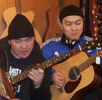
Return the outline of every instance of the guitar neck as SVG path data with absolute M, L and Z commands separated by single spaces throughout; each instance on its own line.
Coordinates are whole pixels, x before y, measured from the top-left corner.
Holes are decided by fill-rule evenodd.
M 21 9 L 21 0 L 15 0 L 16 12 L 17 14 L 21 14 L 22 10 Z
M 31 69 L 32 68 L 37 69 L 38 68 L 45 69 L 49 67 L 62 61 L 66 59 L 76 53 L 80 51 L 81 51 L 80 47 L 81 46 L 77 47 L 59 56 L 53 58 L 47 61 L 45 61 L 37 66 L 37 67 L 33 65 L 31 66 L 30 66 L 29 70 L 27 70 L 20 74 L 12 78 L 11 79 L 11 83 L 14 84 L 19 82 L 27 78 L 28 74 L 28 73 Z
M 80 71 L 81 72 L 82 72 L 94 63 L 96 59 L 97 56 L 97 52 L 96 54 L 92 56 L 80 65 L 78 67 Z
M 64 0 L 59 0 L 59 11 L 61 11 L 63 9 L 64 5 Z

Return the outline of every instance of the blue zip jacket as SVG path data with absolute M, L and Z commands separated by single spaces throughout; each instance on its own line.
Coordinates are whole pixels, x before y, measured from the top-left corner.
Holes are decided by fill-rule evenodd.
M 64 38 L 60 37 L 58 38 L 53 38 L 46 41 L 40 46 L 44 57 L 45 57 L 46 60 L 48 60 L 54 57 L 56 57 L 55 52 L 58 52 L 59 55 L 61 55 L 71 50 L 71 49 L 68 45 L 64 45 L 66 44 L 61 42 L 61 40 Z M 75 44 L 73 48 L 75 48 L 79 46 L 80 45 L 81 45 L 86 41 L 90 41 L 93 39 L 91 37 L 85 36 L 83 33 L 83 35 L 79 41 Z M 94 50 L 89 50 L 85 51 L 88 55 L 92 56 L 98 52 L 98 50 L 96 49 L 92 49 Z M 56 72 L 54 71 L 56 70 L 52 69 L 52 76 L 53 74 L 54 73 Z M 101 60 L 101 68 L 102 66 L 102 58 Z

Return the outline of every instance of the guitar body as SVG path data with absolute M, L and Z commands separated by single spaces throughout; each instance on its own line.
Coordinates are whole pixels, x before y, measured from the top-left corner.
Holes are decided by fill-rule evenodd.
M 62 31 L 59 25 L 59 24 L 58 20 L 59 22 L 58 18 L 59 14 L 59 7 L 55 6 L 53 7 L 51 7 L 48 11 L 47 15 L 48 19 L 48 27 L 45 34 L 45 40 L 44 38 L 45 41 L 51 38 L 56 38 L 57 36 L 58 38 L 57 33 L 60 33 L 61 35 Z
M 8 96 L 11 98 L 14 98 L 14 96 L 12 88 L 10 83 L 7 77 L 5 72 L 0 68 L 0 96 L 2 96 L 2 100 L 7 100 L 5 99 L 7 95 Z
M 90 66 L 81 73 L 80 72 L 80 77 L 79 75 L 78 79 L 74 80 L 70 80 L 69 77 L 69 73 L 71 69 L 75 66 L 77 66 L 84 62 L 85 61 L 89 58 L 86 54 L 87 53 L 81 52 L 80 52 L 76 54 L 70 57 L 70 58 L 63 62 L 52 67 L 58 72 L 61 72 L 64 77 L 66 78 L 65 83 L 65 84 L 62 88 L 63 92 L 61 92 L 57 89 L 56 89 L 54 85 L 51 86 L 52 100 L 81 100 L 89 93 L 97 88 L 101 83 L 101 79 L 98 74 L 100 73 L 98 72 L 97 74 L 93 66 Z
M 10 7 L 12 8 L 8 8 L 8 9 L 4 11 L 3 16 L 4 19 L 7 25 L 6 29 L 5 30 L 0 37 L 0 39 L 4 38 L 4 37 L 8 36 L 8 28 L 11 22 L 16 15 L 17 13 L 16 12 L 16 8 L 14 7 Z M 31 23 L 32 25 L 34 18 L 35 14 L 31 11 L 29 11 L 25 13 L 22 12 L 21 14 L 25 16 Z M 36 41 L 40 44 L 42 43 L 42 41 L 41 37 L 36 29 L 34 27 L 35 37 Z

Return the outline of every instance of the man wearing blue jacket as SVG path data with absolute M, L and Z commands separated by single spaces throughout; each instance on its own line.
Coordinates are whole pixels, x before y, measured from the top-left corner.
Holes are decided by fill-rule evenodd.
M 59 15 L 60 25 L 60 26 L 63 31 L 63 33 L 61 37 L 57 38 L 53 38 L 48 40 L 41 45 L 42 53 L 43 51 L 43 56 L 48 60 L 54 57 L 56 57 L 56 52 L 59 55 L 61 55 L 69 51 L 74 48 L 78 47 L 78 46 L 83 44 L 85 41 L 89 41 L 93 39 L 92 38 L 84 35 L 86 34 L 83 31 L 83 23 L 84 17 L 82 11 L 77 7 L 73 5 L 69 5 L 69 6 L 64 7 L 61 11 Z M 52 71 L 52 76 L 54 83 L 56 87 L 56 88 L 60 89 L 64 84 L 65 78 L 60 72 L 56 72 L 53 68 Z M 100 98 L 99 95 L 100 92 L 99 89 L 94 92 L 90 93 L 89 95 L 85 97 L 85 100 L 98 100 Z M 90 51 L 85 51 L 88 55 L 92 56 L 97 53 L 98 50 L 96 49 L 94 49 L 89 52 Z M 100 69 L 102 66 L 102 52 L 101 50 L 100 55 L 101 59 L 100 57 L 101 66 Z

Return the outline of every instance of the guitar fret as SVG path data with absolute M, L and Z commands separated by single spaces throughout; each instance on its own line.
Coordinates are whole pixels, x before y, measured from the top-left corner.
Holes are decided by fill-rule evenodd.
M 51 61 L 52 65 L 56 64 L 56 62 L 55 57 L 51 59 Z
M 54 60 L 55 64 L 59 62 L 59 61 L 58 57 L 54 57 Z
M 63 56 L 62 59 L 63 60 L 69 57 L 71 55 L 68 53 L 66 53 L 61 56 Z
M 48 60 L 48 67 L 52 65 L 51 60 Z
M 28 72 L 29 71 L 25 71 L 24 73 L 23 71 L 23 79 L 27 78 Z
M 61 58 L 60 56 L 61 60 L 65 59 L 65 55 L 63 55 L 65 54 L 61 55 Z
M 48 63 L 49 62 L 45 61 L 44 65 L 47 69 L 48 65 Z
M 15 76 L 14 81 L 15 84 L 16 82 L 18 79 L 17 80 L 18 77 L 17 76 L 19 75 Z
M 19 78 L 18 76 L 17 78 L 18 74 L 15 79 L 15 81 L 16 83 Z
M 70 55 L 69 51 L 67 54 L 69 55 L 66 56 L 70 56 Z
M 69 56 L 68 55 L 70 56 L 69 51 L 67 55 L 67 53 L 65 54 L 65 58 Z
M 21 82 L 22 75 L 23 73 L 20 75 L 19 74 L 17 79 L 20 79 Z M 18 83 L 18 80 L 17 81 Z
M 57 61 L 55 62 L 57 62 L 61 61 L 60 60 L 57 56 L 55 60 Z
M 27 75 L 25 71 L 24 75 L 24 79 L 25 79 Z
M 25 74 L 25 72 L 22 73 L 21 81 L 22 79 L 25 79 L 25 77 L 27 77 L 27 75 Z M 27 73 L 28 74 L 28 72 Z M 20 75 L 19 76 L 20 77 Z M 26 75 L 26 76 L 25 75 Z
M 48 67 L 48 62 L 46 60 L 46 67 Z
M 63 60 L 64 59 L 62 54 L 61 56 L 60 54 L 59 61 L 59 62 Z
M 12 76 L 11 81 L 11 83 L 14 84 L 15 84 L 16 75 L 14 79 Z
M 46 67 L 44 63 L 44 62 L 40 64 L 44 70 Z
M 69 53 L 70 55 L 68 56 L 70 56 L 74 54 L 78 51 L 76 51 L 77 49 L 76 48 L 69 51 Z M 76 49 L 76 50 L 75 51 L 75 49 Z
M 76 53 L 74 49 L 72 49 L 75 55 L 75 53 Z
M 12 84 L 14 84 L 26 78 L 28 73 L 27 71 L 25 72 L 24 72 L 18 75 L 13 77 L 12 80 Z
M 49 64 L 48 61 L 44 61 L 44 62 L 40 64 L 41 68 L 44 69 L 50 66 L 47 64 Z
M 65 60 L 63 59 L 68 58 L 63 55 L 60 56 L 60 61 Z
M 23 72 L 21 79 L 21 80 L 24 79 L 24 74 Z
M 73 52 L 71 51 L 73 50 L 69 51 L 69 56 L 71 56 Z

